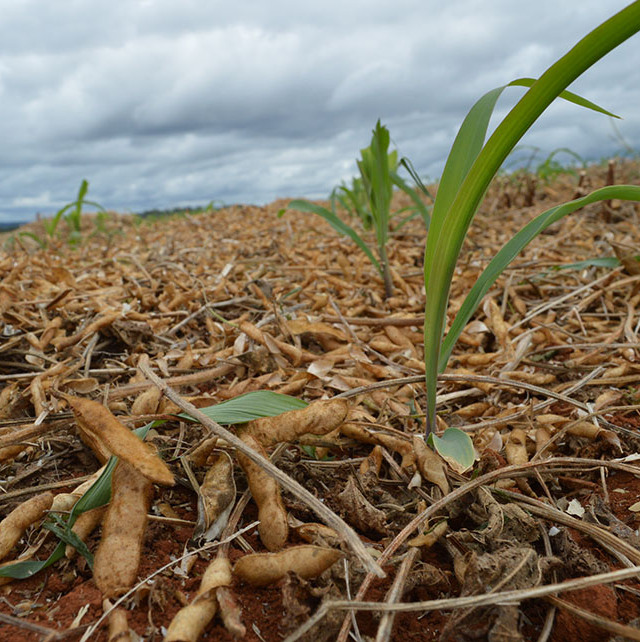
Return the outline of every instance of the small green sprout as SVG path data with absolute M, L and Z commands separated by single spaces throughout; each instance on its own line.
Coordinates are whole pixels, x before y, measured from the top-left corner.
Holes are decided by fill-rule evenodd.
M 386 298 L 393 294 L 393 285 L 387 253 L 387 244 L 390 233 L 394 232 L 416 215 L 421 215 L 428 229 L 430 218 L 428 209 L 417 193 L 396 173 L 399 166 L 397 151 L 388 152 L 390 137 L 388 129 L 377 121 L 369 147 L 361 149 L 361 158 L 357 161 L 360 177 L 353 180 L 351 190 L 344 184 L 334 189 L 331 199 L 332 208 L 328 209 L 305 200 L 292 200 L 286 208 L 314 213 L 322 217 L 339 233 L 351 238 L 369 259 L 383 279 Z M 356 217 L 360 220 L 365 231 L 373 228 L 376 236 L 377 257 L 359 233 L 339 217 L 336 211 L 336 203 L 342 204 L 351 217 Z M 408 194 L 412 201 L 412 206 L 391 212 L 391 204 L 394 186 Z M 391 225 L 392 218 L 409 211 L 409 214 L 395 226 Z M 279 211 L 279 216 L 283 215 L 286 209 Z

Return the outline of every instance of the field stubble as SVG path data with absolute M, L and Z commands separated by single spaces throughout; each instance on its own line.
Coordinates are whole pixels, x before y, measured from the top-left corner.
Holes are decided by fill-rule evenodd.
M 444 481 L 420 466 L 411 438 L 425 429 L 422 340 L 424 225 L 416 219 L 405 226 L 387 244 L 395 295 L 385 300 L 383 282 L 365 256 L 316 216 L 301 213 L 277 219 L 283 201 L 263 207 L 239 207 L 136 225 L 124 216 L 110 222 L 120 233 L 89 235 L 73 250 L 59 239 L 44 251 L 24 237 L 0 256 L 0 311 L 4 336 L 0 348 L 0 473 L 3 515 L 40 492 L 69 493 L 100 464 L 80 438 L 64 395 L 96 398 L 130 428 L 178 411 L 136 367 L 145 354 L 155 372 L 198 407 L 216 404 L 253 390 L 272 390 L 312 401 L 344 394 L 351 400 L 348 421 L 328 435 L 306 435 L 276 448 L 278 466 L 346 520 L 381 562 L 388 577 L 373 580 L 361 600 L 404 603 L 534 588 L 639 564 L 640 483 L 635 462 L 619 459 L 640 452 L 638 303 L 640 291 L 638 204 L 615 201 L 591 206 L 557 223 L 534 241 L 497 282 L 462 335 L 439 387 L 439 424 L 470 431 L 480 458 L 473 470 L 487 477 L 487 485 L 474 485 L 472 473 L 449 470 Z M 399 613 L 394 620 L 361 610 L 354 620 L 363 639 L 455 640 L 478 639 L 538 639 L 548 619 L 553 641 L 604 639 L 602 627 L 638 621 L 638 577 L 516 603 Z M 208 467 L 228 446 L 195 457 L 207 436 L 202 426 L 173 419 L 153 431 L 149 439 L 177 479 L 175 487 L 154 487 L 137 577 L 141 581 L 197 545 L 190 543 L 198 519 L 198 491 Z M 86 559 L 76 554 L 29 579 L 5 584 L 0 602 L 0 638 L 14 640 L 77 639 L 102 616 L 103 602 Z M 528 174 L 497 178 L 471 228 L 451 289 L 450 312 L 455 311 L 479 273 L 500 246 L 537 213 L 607 183 L 608 168 L 590 167 L 581 178 L 564 173 L 548 184 Z M 355 597 L 366 575 L 346 547 L 343 559 L 318 576 L 305 579 L 291 572 L 267 587 L 257 587 L 234 576 L 228 591 L 240 607 L 247 640 L 282 640 L 326 604 Z M 188 569 L 177 563 L 142 583 L 125 602 L 129 626 L 147 640 L 159 640 L 179 609 L 194 599 L 215 548 L 198 553 Z M 318 520 L 301 499 L 285 492 L 281 500 L 289 521 L 288 547 L 306 542 L 302 524 Z M 29 553 L 44 560 L 56 540 L 33 527 L 6 559 Z M 254 527 L 223 547 L 230 562 L 265 549 Z M 306 639 L 336 639 L 347 612 L 332 608 Z M 615 182 L 639 184 L 638 163 L 617 161 Z M 233 640 L 221 619 L 213 619 L 202 639 Z M 239 530 L 257 520 L 258 510 L 252 501 L 237 514 Z M 239 498 L 247 488 L 245 476 L 233 457 L 230 472 Z M 428 523 L 399 538 L 399 533 L 437 502 Z M 598 626 L 571 609 L 572 604 L 600 618 Z M 601 266 L 591 260 L 617 256 L 619 265 Z M 94 553 L 100 538 L 99 528 L 86 542 Z M 339 546 L 324 531 L 323 545 Z M 108 639 L 103 627 L 94 639 Z

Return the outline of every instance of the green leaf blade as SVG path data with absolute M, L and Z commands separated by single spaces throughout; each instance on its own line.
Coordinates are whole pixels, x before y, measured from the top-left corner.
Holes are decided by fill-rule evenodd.
M 305 408 L 308 404 L 304 400 L 270 391 L 253 391 L 215 405 L 199 409 L 216 423 L 231 425 L 244 423 L 258 418 L 276 416 L 288 411 Z M 179 417 L 195 421 L 187 413 L 181 413 Z
M 368 257 L 378 272 L 382 275 L 382 270 L 379 262 L 375 256 L 364 241 L 353 228 L 345 223 L 333 212 L 323 207 L 305 200 L 298 199 L 290 202 L 287 208 L 304 212 L 317 214 L 327 221 L 337 232 L 352 239 L 356 244 Z
M 489 263 L 470 291 L 457 314 L 443 343 L 440 358 L 439 371 L 443 371 L 455 344 L 461 333 L 486 294 L 506 267 L 515 259 L 526 246 L 551 225 L 566 216 L 592 203 L 612 199 L 635 201 L 640 201 L 640 186 L 619 185 L 600 188 L 585 196 L 550 209 L 537 216 L 508 241 Z
M 552 101 L 565 90 L 568 85 L 607 53 L 640 30 L 640 0 L 637 0 L 589 33 L 544 73 L 529 89 L 498 126 L 472 163 L 455 192 L 449 187 L 441 198 L 443 205 L 439 205 L 440 190 L 436 196 L 430 233 L 425 251 L 425 280 L 427 304 L 425 312 L 425 375 L 427 390 L 427 433 L 435 426 L 435 391 L 449 290 L 455 264 L 468 228 L 490 182 L 512 149 Z M 478 132 L 472 129 L 469 133 L 477 148 Z M 463 172 L 459 170 L 451 184 L 459 180 Z M 491 96 L 491 91 L 482 100 Z

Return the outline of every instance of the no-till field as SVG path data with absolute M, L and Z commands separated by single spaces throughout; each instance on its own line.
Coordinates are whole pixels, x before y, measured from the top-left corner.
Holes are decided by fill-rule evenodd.
M 557 593 L 462 607 L 451 598 L 530 589 L 640 565 L 640 465 L 632 456 L 640 452 L 640 341 L 638 337 L 640 289 L 638 205 L 615 201 L 590 207 L 561 221 L 532 243 L 496 283 L 459 341 L 439 388 L 439 427 L 456 426 L 471 433 L 479 456 L 472 470 L 460 473 L 447 469 L 448 481 L 437 486 L 417 472 L 412 437 L 424 430 L 425 394 L 421 383 L 424 225 L 416 219 L 395 234 L 389 244 L 395 290 L 393 298 L 384 301 L 382 282 L 358 249 L 315 216 L 293 213 L 276 218 L 285 201 L 262 207 L 237 207 L 136 225 L 124 216 L 113 220 L 110 233 L 98 233 L 88 216 L 83 243 L 74 250 L 59 240 L 43 251 L 25 236 L 0 252 L 0 497 L 2 517 L 36 495 L 70 493 L 102 464 L 84 440 L 67 400 L 70 395 L 103 403 L 127 428 L 141 427 L 157 416 L 169 419 L 147 438 L 176 477 L 174 487 L 153 485 L 139 564 L 129 596 L 94 630 L 106 604 L 85 558 L 76 554 L 23 581 L 0 580 L 0 639 L 13 641 L 107 639 L 106 621 L 126 617 L 132 632 L 116 639 L 162 640 L 175 614 L 196 597 L 204 571 L 220 551 L 234 564 L 243 556 L 265 550 L 254 524 L 258 514 L 234 449 L 203 427 L 174 417 L 179 411 L 137 367 L 147 354 L 151 370 L 182 397 L 203 408 L 257 389 L 283 393 L 311 402 L 344 394 L 349 400 L 349 415 L 339 429 L 323 436 L 304 435 L 277 448 L 276 464 L 350 525 L 385 571 L 358 599 L 391 604 L 451 599 L 388 618 L 371 611 L 350 612 L 332 607 L 304 640 L 347 640 L 347 628 L 360 640 L 600 640 L 632 634 L 614 625 L 640 626 L 639 576 Z M 285 548 L 312 543 L 341 550 L 340 559 L 320 575 L 306 580 L 291 572 L 268 586 L 256 588 L 234 574 L 230 586 L 206 595 L 218 610 L 200 640 L 233 640 L 232 629 L 252 641 L 282 641 L 328 603 L 356 597 L 367 574 L 351 548 L 324 530 L 300 525 L 320 521 L 300 497 L 282 493 L 291 526 Z M 548 185 L 532 176 L 502 178 L 491 188 L 463 250 L 451 292 L 450 312 L 455 313 L 472 283 L 498 248 L 538 212 L 611 181 L 607 167 L 593 167 L 580 179 L 567 173 Z M 192 536 L 198 519 L 198 491 L 208 468 L 224 451 L 231 456 L 238 506 L 227 525 L 228 545 L 206 547 L 183 563 L 179 558 L 207 543 Z M 44 560 L 58 541 L 36 521 L 6 554 L 3 564 L 22 557 Z M 639 165 L 617 161 L 614 182 L 639 183 Z M 574 264 L 602 257 L 619 257 L 619 265 Z M 425 510 L 429 519 L 411 532 L 400 532 Z M 86 541 L 95 554 L 102 532 L 98 526 Z

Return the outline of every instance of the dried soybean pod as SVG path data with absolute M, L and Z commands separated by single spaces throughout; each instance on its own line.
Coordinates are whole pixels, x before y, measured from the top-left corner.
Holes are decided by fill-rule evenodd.
M 72 528 L 72 532 L 76 535 L 84 542 L 102 520 L 106 511 L 106 506 L 101 506 L 79 514 Z M 72 546 L 68 544 L 65 549 L 65 556 L 70 560 L 76 553 L 76 549 Z
M 294 528 L 297 535 L 303 540 L 311 544 L 335 546 L 339 546 L 341 542 L 339 534 L 333 529 L 321 523 L 305 523 Z
M 163 642 L 197 642 L 205 628 L 214 616 L 218 607 L 214 589 L 223 586 L 229 586 L 232 581 L 232 576 L 230 563 L 226 557 L 218 557 L 211 562 L 203 577 L 199 590 L 193 602 L 181 609 L 175 616 L 169 626 Z
M 82 432 L 103 443 L 110 452 L 133 466 L 143 475 L 155 483 L 171 486 L 175 483 L 172 473 L 166 465 L 154 452 L 150 447 L 139 439 L 114 416 L 108 409 L 98 402 L 91 400 L 65 396 L 75 416 L 78 425 Z
M 509 435 L 505 445 L 505 453 L 508 463 L 512 465 L 521 465 L 527 463 L 529 459 L 526 448 L 526 441 L 527 437 L 525 431 L 519 428 L 513 429 Z
M 102 536 L 95 558 L 93 573 L 95 582 L 105 598 L 109 599 L 125 592 L 132 586 L 136 580 L 152 493 L 152 483 L 132 466 L 124 461 L 120 461 L 113 472 L 112 481 L 112 498 L 103 522 Z
M 304 579 L 315 578 L 337 561 L 343 555 L 339 550 L 311 545 L 300 545 L 275 553 L 263 553 L 246 555 L 238 560 L 233 569 L 233 574 L 256 587 L 266 586 L 278 581 L 290 571 L 294 572 Z
M 188 456 L 191 463 L 195 466 L 204 466 L 209 456 L 216 447 L 219 440 L 215 435 L 214 437 L 207 438 L 194 449 Z
M 352 423 L 345 423 L 340 426 L 340 431 L 343 436 L 368 444 L 379 445 L 397 452 L 402 455 L 401 468 L 407 468 L 415 464 L 415 454 L 414 449 L 409 441 L 396 436 L 377 431 L 369 430 L 358 424 Z
M 590 439 L 595 439 L 602 431 L 602 429 L 592 423 L 585 421 L 580 421 L 567 427 L 567 432 L 573 436 L 582 437 Z
M 161 392 L 157 387 L 153 386 L 148 388 L 139 395 L 136 398 L 132 405 L 131 409 L 132 415 L 150 415 L 156 413 L 161 397 Z
M 207 472 L 198 492 L 198 517 L 193 536 L 197 538 L 203 536 L 208 542 L 217 538 L 225 527 L 230 513 L 233 507 L 236 494 L 236 488 L 233 475 L 233 463 L 228 453 L 223 452 L 216 458 Z
M 108 642 L 133 642 L 130 632 L 128 621 L 127 611 L 122 608 L 116 608 L 109 613 L 108 620 Z
M 413 445 L 416 455 L 418 468 L 422 476 L 429 481 L 437 485 L 445 496 L 450 492 L 450 487 L 447 478 L 444 464 L 439 455 L 429 448 L 421 436 L 415 435 L 413 439 Z
M 51 492 L 46 492 L 35 496 L 21 504 L 8 514 L 0 523 L 0 560 L 5 558 L 20 539 L 27 528 L 33 523 L 42 518 L 52 505 L 54 496 Z
M 259 466 L 239 451 L 237 455 L 238 462 L 244 471 L 248 481 L 250 491 L 258 507 L 258 515 L 260 522 L 258 529 L 261 540 L 268 550 L 273 551 L 281 549 L 284 545 L 288 537 L 288 527 L 286 511 L 281 497 L 280 488 L 276 480 Z M 268 456 L 256 438 L 244 433 L 241 438 L 247 445 L 266 457 Z
M 349 407 L 348 402 L 343 399 L 331 399 L 313 402 L 303 409 L 289 411 L 273 417 L 260 418 L 249 422 L 238 431 L 238 435 L 249 434 L 255 438 L 265 447 L 273 446 L 282 442 L 290 442 L 308 433 L 319 435 L 327 434 L 340 426 L 344 421 L 347 415 Z

